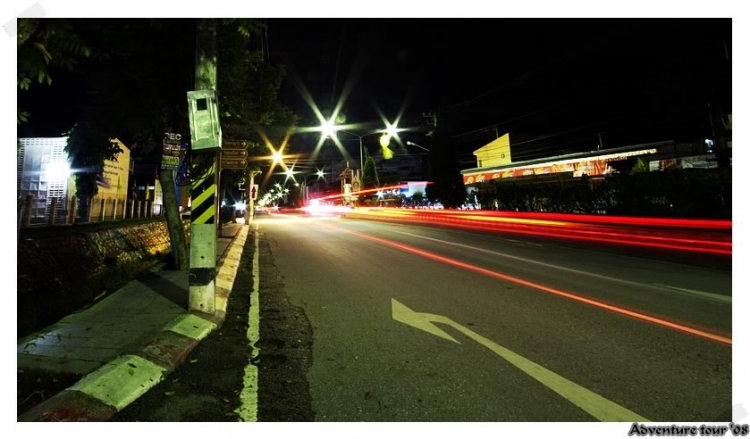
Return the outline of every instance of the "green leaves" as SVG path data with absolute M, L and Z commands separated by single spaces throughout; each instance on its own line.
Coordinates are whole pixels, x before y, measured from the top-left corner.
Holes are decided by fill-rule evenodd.
M 42 54 L 44 59 L 47 64 L 49 64 L 52 59 L 52 55 L 46 50 L 45 46 L 41 43 L 37 42 L 38 43 L 34 43 L 34 47 Z
M 18 108 L 17 113 L 17 124 L 25 123 L 28 122 L 28 119 L 30 115 L 29 113 L 24 111 L 20 111 Z
M 18 87 L 23 90 L 28 90 L 31 83 L 31 79 L 27 77 L 22 77 L 22 78 L 17 79 Z
M 17 20 L 19 32 L 17 59 L 17 78 L 18 87 L 22 90 L 28 90 L 33 79 L 37 80 L 39 84 L 51 85 L 52 81 L 48 68 L 53 67 L 59 67 L 71 71 L 78 62 L 76 58 L 90 57 L 92 52 L 79 36 L 73 32 L 72 27 L 67 19 L 32 19 L 22 18 Z M 19 116 L 18 121 L 23 120 Z

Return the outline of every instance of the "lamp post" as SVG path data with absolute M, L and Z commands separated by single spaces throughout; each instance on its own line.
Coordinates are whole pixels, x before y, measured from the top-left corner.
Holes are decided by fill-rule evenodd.
M 307 182 L 308 178 L 315 176 L 319 180 L 325 176 L 324 170 L 318 169 L 315 173 L 309 174 L 305 176 L 301 185 L 297 185 L 301 187 L 303 201 L 307 202 L 307 191 L 309 187 Z
M 322 120 L 320 130 L 324 138 L 335 138 L 338 131 L 355 137 L 359 140 L 360 156 L 360 170 L 364 171 L 363 142 L 363 138 L 377 134 L 381 134 L 381 145 L 385 148 L 393 137 L 397 137 L 397 133 L 404 130 L 397 129 L 397 122 L 393 124 L 386 122 L 386 128 L 370 133 L 360 135 L 347 131 L 337 129 L 334 119 Z
M 407 141 L 406 144 L 411 146 L 415 146 L 419 148 L 428 152 L 430 151 L 429 149 L 422 146 L 411 141 Z
M 351 132 L 345 131 L 340 131 L 344 133 L 358 138 L 359 142 L 360 156 L 360 169 L 362 170 L 364 169 L 363 160 L 363 138 L 370 135 L 376 133 L 372 133 L 366 134 L 361 136 Z M 354 139 L 349 139 L 352 140 Z
M 360 154 L 360 170 L 364 171 L 363 146 L 363 138 L 374 135 L 379 134 L 386 137 L 388 139 L 381 143 L 381 146 L 384 142 L 387 147 L 388 142 L 389 143 L 392 136 L 387 130 L 381 130 L 361 135 L 361 136 L 351 132 L 345 131 L 340 131 L 344 133 L 358 138 L 359 142 Z

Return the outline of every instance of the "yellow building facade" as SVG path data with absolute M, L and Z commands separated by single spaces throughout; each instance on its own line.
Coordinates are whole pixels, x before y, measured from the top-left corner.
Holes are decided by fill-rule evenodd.
M 115 160 L 105 160 L 102 175 L 102 181 L 99 185 L 98 190 L 98 198 L 125 200 L 128 198 L 129 171 L 130 165 L 130 149 L 116 138 L 111 140 L 123 151 L 116 155 Z
M 506 165 L 511 163 L 510 134 L 507 133 L 486 145 L 474 151 L 474 154 L 477 158 L 477 168 Z

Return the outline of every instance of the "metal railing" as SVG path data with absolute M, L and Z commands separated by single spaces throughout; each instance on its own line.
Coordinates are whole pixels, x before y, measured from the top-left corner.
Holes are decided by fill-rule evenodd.
M 164 209 L 162 204 L 154 204 L 152 200 L 125 200 L 94 197 L 90 199 L 80 199 L 76 197 L 52 197 L 37 201 L 33 195 L 28 195 L 25 199 L 21 198 L 17 199 L 18 233 L 25 228 L 53 227 L 84 223 L 89 223 L 131 219 L 137 219 L 164 216 Z

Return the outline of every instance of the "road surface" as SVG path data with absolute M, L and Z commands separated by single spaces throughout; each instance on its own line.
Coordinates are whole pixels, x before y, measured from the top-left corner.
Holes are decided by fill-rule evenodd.
M 731 282 L 730 259 L 704 266 L 574 244 L 438 228 L 342 218 L 313 218 L 297 215 L 270 215 L 257 218 L 261 241 L 269 250 L 261 253 L 260 275 L 279 272 L 278 291 L 260 289 L 261 321 L 272 317 L 264 307 L 264 295 L 284 294 L 292 305 L 301 309 L 312 327 L 312 344 L 305 374 L 315 421 L 556 421 L 639 420 L 670 421 L 729 420 L 731 415 Z M 264 371 L 261 366 L 259 420 L 276 420 L 284 410 L 264 395 Z M 261 326 L 261 341 L 276 337 Z M 671 259 L 685 261 L 684 254 Z

